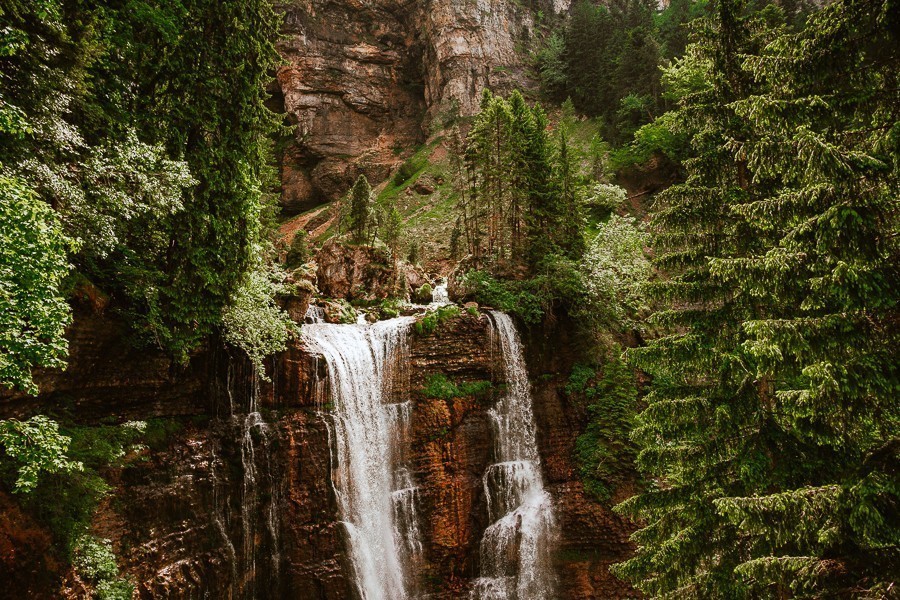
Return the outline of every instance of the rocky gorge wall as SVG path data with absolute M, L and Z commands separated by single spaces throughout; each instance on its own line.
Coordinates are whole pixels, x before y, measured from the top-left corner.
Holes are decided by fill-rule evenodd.
M 374 182 L 382 181 L 452 111 L 465 116 L 476 112 L 483 87 L 502 92 L 535 85 L 526 74 L 524 50 L 536 32 L 533 14 L 540 10 L 548 14 L 567 9 L 568 0 L 540 0 L 528 5 L 511 0 L 336 0 L 292 0 L 278 5 L 284 15 L 283 36 L 277 46 L 285 61 L 271 90 L 275 106 L 295 128 L 293 138 L 282 148 L 280 159 L 283 207 L 287 214 L 296 214 L 342 196 L 361 173 Z
M 335 600 L 354 596 L 332 484 L 328 426 L 328 384 L 324 361 L 295 341 L 270 367 L 271 384 L 257 378 L 246 362 L 220 347 L 197 355 L 185 369 L 151 353 L 128 351 L 112 321 L 83 314 L 73 328 L 71 365 L 67 373 L 48 375 L 46 392 L 34 400 L 10 395 L 0 397 L 0 418 L 52 411 L 63 403 L 85 423 L 106 419 L 164 419 L 170 432 L 127 460 L 125 466 L 103 473 L 116 490 L 94 519 L 94 534 L 112 540 L 123 573 L 137 584 L 139 598 L 294 598 L 304 600 Z M 408 377 L 398 379 L 394 395 L 414 400 L 411 446 L 420 503 L 425 550 L 420 587 L 432 599 L 463 598 L 478 570 L 478 545 L 487 520 L 482 475 L 491 460 L 491 434 L 487 413 L 492 397 L 428 398 L 423 392 L 429 376 L 440 373 L 455 382 L 491 381 L 495 389 L 503 388 L 498 352 L 486 316 L 464 316 L 446 322 L 430 335 L 411 334 Z M 585 414 L 560 391 L 572 362 L 564 326 L 523 336 L 533 383 L 539 447 L 547 488 L 554 497 L 560 534 L 554 555 L 561 599 L 626 598 L 636 594 L 608 573 L 607 566 L 629 554 L 628 524 L 584 495 L 573 460 L 573 442 L 584 426 Z M 87 598 L 90 592 L 52 548 L 50 534 L 8 494 L 0 494 L 0 580 L 0 598 Z

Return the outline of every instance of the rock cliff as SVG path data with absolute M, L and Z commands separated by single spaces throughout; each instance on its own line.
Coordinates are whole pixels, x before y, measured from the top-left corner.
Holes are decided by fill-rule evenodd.
M 286 64 L 279 69 L 273 90 L 277 106 L 296 127 L 294 137 L 281 152 L 282 205 L 288 215 L 301 212 L 342 196 L 360 173 L 372 181 L 383 181 L 410 150 L 425 140 L 432 125 L 453 112 L 465 115 L 475 112 L 483 87 L 505 92 L 515 87 L 532 87 L 524 66 L 524 51 L 535 32 L 534 13 L 564 10 L 568 2 L 523 4 L 512 0 L 343 0 L 328 2 L 317 0 L 296 0 L 282 3 L 279 8 L 284 14 L 283 39 L 277 44 Z
M 165 419 L 170 433 L 121 467 L 105 474 L 116 490 L 114 496 L 99 508 L 93 533 L 113 541 L 123 572 L 137 584 L 139 598 L 295 598 L 303 600 L 335 600 L 354 597 L 332 481 L 327 416 L 327 373 L 322 359 L 297 342 L 270 364 L 271 384 L 258 379 L 245 361 L 218 346 L 196 357 L 187 368 L 176 367 L 150 352 L 124 354 L 120 331 L 111 324 L 104 328 L 87 317 L 77 320 L 73 333 L 72 366 L 66 373 L 47 376 L 54 388 L 36 399 L 0 396 L 0 417 L 45 412 L 64 400 L 75 413 L 92 420 L 102 413 L 120 419 Z M 467 315 L 444 322 L 432 335 L 411 334 L 408 376 L 397 380 L 394 395 L 414 400 L 413 425 L 410 443 L 420 495 L 425 554 L 420 585 L 431 599 L 463 598 L 478 570 L 478 544 L 487 521 L 482 475 L 491 458 L 491 435 L 487 412 L 493 397 L 429 398 L 423 393 L 428 377 L 439 373 L 456 382 L 491 381 L 496 391 L 504 384 L 487 318 Z M 607 566 L 628 555 L 630 525 L 585 496 L 573 464 L 572 447 L 586 416 L 560 392 L 571 361 L 564 326 L 526 336 L 534 393 L 539 447 L 548 488 L 554 497 L 560 534 L 555 561 L 561 600 L 635 597 L 634 592 L 608 574 Z M 52 549 L 49 533 L 9 495 L 0 495 L 0 571 L 9 585 L 0 590 L 0 598 L 84 598 L 87 592 Z

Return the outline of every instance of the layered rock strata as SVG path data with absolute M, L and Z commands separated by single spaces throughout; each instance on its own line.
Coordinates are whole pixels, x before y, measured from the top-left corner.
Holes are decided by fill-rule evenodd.
M 116 493 L 100 507 L 93 533 L 113 541 L 123 572 L 136 583 L 140 598 L 297 598 L 303 600 L 334 600 L 353 597 L 354 588 L 332 485 L 328 425 L 328 380 L 323 360 L 296 342 L 269 366 L 271 384 L 257 378 L 247 363 L 221 348 L 203 353 L 184 369 L 151 352 L 128 353 L 117 327 L 80 316 L 73 331 L 71 370 L 45 377 L 47 393 L 33 400 L 8 394 L 0 398 L 0 418 L 46 412 L 64 402 L 88 423 L 102 418 L 167 420 L 171 434 L 106 474 Z M 420 588 L 433 599 L 464 598 L 478 572 L 478 544 L 488 520 L 481 474 L 492 460 L 492 435 L 487 413 L 493 394 L 455 398 L 430 398 L 423 392 L 430 377 L 439 373 L 455 383 L 491 380 L 495 394 L 503 385 L 498 349 L 485 316 L 464 316 L 445 322 L 432 335 L 410 335 L 410 363 L 392 393 L 414 401 L 411 448 L 421 507 L 424 549 Z M 585 415 L 560 392 L 573 359 L 566 350 L 574 344 L 560 327 L 523 337 L 532 381 L 539 447 L 547 489 L 552 493 L 561 534 L 554 558 L 561 599 L 632 598 L 636 594 L 609 574 L 607 567 L 630 553 L 628 523 L 585 496 L 572 456 L 575 439 L 585 424 Z M 9 495 L 0 495 L 0 570 L 8 571 L 0 597 L 82 598 L 87 592 L 54 550 L 49 533 Z

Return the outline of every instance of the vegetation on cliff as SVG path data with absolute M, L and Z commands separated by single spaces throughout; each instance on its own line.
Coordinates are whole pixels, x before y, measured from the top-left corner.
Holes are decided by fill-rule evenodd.
M 77 273 L 113 296 L 114 304 L 131 323 L 137 338 L 161 347 L 183 360 L 208 334 L 221 327 L 223 311 L 254 267 L 267 259 L 267 191 L 272 185 L 268 136 L 278 125 L 265 105 L 264 84 L 278 59 L 274 48 L 278 19 L 267 0 L 222 4 L 203 0 L 182 3 L 92 3 L 43 0 L 5 3 L 0 11 L 3 27 L 0 39 L 0 159 L 5 175 L 2 182 L 4 216 L 20 212 L 22 202 L 34 200 L 55 210 L 31 212 L 32 230 L 50 232 L 57 226 L 68 240 L 67 257 Z M 49 267 L 43 283 L 53 294 L 33 294 L 34 302 L 46 297 L 48 315 L 65 295 L 57 267 Z M 29 244 L 12 232 L 4 232 L 6 245 L 27 249 Z M 38 362 L 3 344 L 26 370 Z M 25 331 L 46 326 L 32 317 L 13 326 Z M 30 283 L 10 280 L 10 294 L 21 296 Z M 4 378 L 4 383 L 33 391 L 27 380 Z M 59 347 L 52 335 L 42 333 L 38 346 Z
M 641 487 L 616 510 L 634 520 L 636 553 L 612 570 L 651 598 L 886 597 L 895 594 L 900 563 L 898 344 L 900 337 L 900 139 L 898 81 L 900 19 L 895 0 L 837 0 L 817 9 L 802 1 L 672 0 L 664 10 L 645 0 L 614 0 L 608 3 L 580 2 L 542 28 L 548 38 L 533 56 L 543 89 L 503 94 L 484 89 L 475 114 L 459 115 L 459 106 L 431 122 L 432 136 L 378 182 L 358 170 L 336 176 L 348 193 L 330 207 L 298 217 L 283 263 L 312 271 L 318 243 L 337 238 L 318 252 L 320 272 L 333 271 L 328 320 L 355 324 L 358 312 L 346 300 L 370 304 L 370 315 L 399 316 L 402 296 L 429 303 L 433 289 L 419 263 L 438 266 L 456 296 L 513 314 L 528 327 L 568 317 L 592 343 L 584 364 L 555 381 L 585 419 L 573 451 L 585 490 L 603 504 Z M 0 12 L 0 385 L 36 394 L 35 372 L 65 365 L 73 289 L 101 290 L 138 344 L 155 346 L 182 363 L 213 334 L 245 350 L 257 370 L 297 331 L 276 300 L 290 291 L 275 248 L 272 141 L 281 127 L 267 108 L 265 88 L 277 63 L 278 20 L 268 0 L 111 1 L 8 0 Z M 91 516 L 109 490 L 101 472 L 138 453 L 143 425 L 82 427 L 67 416 L 0 420 L 0 481 L 53 530 L 65 557 L 107 598 L 129 597 L 133 586 L 119 576 L 109 542 L 90 535 Z M 438 372 L 417 391 L 426 398 L 494 397 L 490 382 L 451 379 Z M 413 325 L 417 336 L 435 340 L 462 311 L 450 304 L 432 309 Z M 625 191 L 635 173 L 650 173 L 666 163 L 665 192 Z
M 842 0 L 813 13 L 805 30 L 793 32 L 774 5 L 755 12 L 733 2 L 717 1 L 672 77 L 685 93 L 670 121 L 692 141 L 686 181 L 661 194 L 653 211 L 655 265 L 666 276 L 651 287 L 659 308 L 652 318 L 667 334 L 628 354 L 654 381 L 633 436 L 640 446 L 638 465 L 659 483 L 624 503 L 620 509 L 641 519 L 637 554 L 616 569 L 651 596 L 743 598 L 764 597 L 883 597 L 891 595 L 900 566 L 897 478 L 900 373 L 897 358 L 900 247 L 898 243 L 898 139 L 897 118 L 898 13 L 892 3 L 875 0 Z
M 262 356 L 283 347 L 290 321 L 273 302 L 281 276 L 272 266 L 271 215 L 273 179 L 269 138 L 279 124 L 265 105 L 265 85 L 279 59 L 274 46 L 279 22 L 269 0 L 157 2 L 84 2 L 80 0 L 13 0 L 0 4 L 0 252 L 0 385 L 36 395 L 33 369 L 64 367 L 67 353 L 65 330 L 72 317 L 68 299 L 74 287 L 88 287 L 112 298 L 111 308 L 131 326 L 133 343 L 155 346 L 184 362 L 210 334 L 220 331 L 259 365 Z M 117 461 L 142 430 L 138 427 L 63 427 L 43 415 L 26 420 L 0 420 L 0 473 L 4 487 L 22 495 L 23 501 L 53 531 L 63 553 L 103 598 L 131 598 L 133 585 L 120 579 L 109 544 L 88 534 L 94 509 L 110 489 L 99 472 Z

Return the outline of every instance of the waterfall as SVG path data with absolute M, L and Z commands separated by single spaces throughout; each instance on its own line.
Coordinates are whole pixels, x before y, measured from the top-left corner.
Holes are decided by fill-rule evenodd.
M 212 520 L 217 534 L 221 537 L 231 568 L 234 588 L 230 597 L 236 600 L 277 597 L 280 593 L 280 485 L 276 473 L 274 450 L 276 431 L 264 419 L 259 406 L 260 391 L 258 374 L 248 361 L 236 359 L 226 352 L 222 356 L 225 364 L 224 377 L 217 396 L 215 438 L 210 445 L 210 476 L 212 483 Z M 227 465 L 241 465 L 239 470 L 230 470 Z
M 393 402 L 392 393 L 393 383 L 408 363 L 407 332 L 413 319 L 406 317 L 364 325 L 313 324 L 304 326 L 303 335 L 308 344 L 325 357 L 329 380 L 332 419 L 334 464 L 332 478 L 341 517 L 349 542 L 349 553 L 359 594 L 363 600 L 400 600 L 411 598 L 415 581 L 411 574 L 421 553 L 421 544 L 416 510 L 417 494 L 405 449 L 410 426 L 411 406 L 409 402 Z
M 490 316 L 494 331 L 499 339 L 507 389 L 489 413 L 495 433 L 495 463 L 488 467 L 482 479 L 488 506 L 489 525 L 485 531 L 480 546 L 481 577 L 476 580 L 472 595 L 475 600 L 542 600 L 554 597 L 550 550 L 554 519 L 550 495 L 544 490 L 536 441 L 536 428 L 532 407 L 532 396 L 520 341 L 511 318 L 507 314 L 491 311 Z
M 450 303 L 449 295 L 448 294 L 446 281 L 443 281 L 435 286 L 432 292 L 432 305 L 445 305 Z
M 305 323 L 314 324 L 325 323 L 325 312 L 322 307 L 310 304 L 308 307 L 305 317 Z

